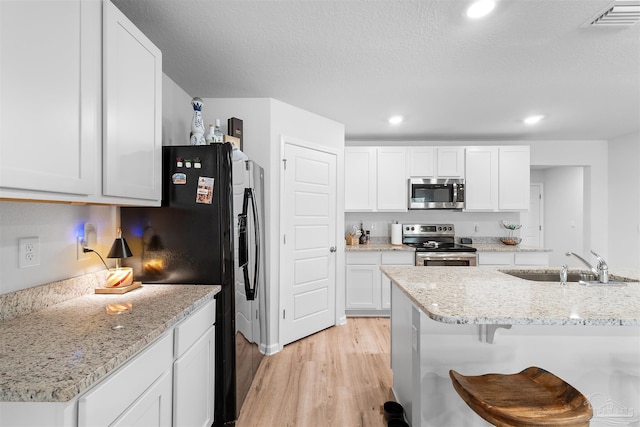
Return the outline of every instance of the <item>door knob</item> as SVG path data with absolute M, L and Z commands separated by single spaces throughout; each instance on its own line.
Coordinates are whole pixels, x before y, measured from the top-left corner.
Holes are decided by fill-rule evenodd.
M 330 252 L 336 252 L 337 248 L 335 246 L 331 246 L 333 247 L 330 247 Z

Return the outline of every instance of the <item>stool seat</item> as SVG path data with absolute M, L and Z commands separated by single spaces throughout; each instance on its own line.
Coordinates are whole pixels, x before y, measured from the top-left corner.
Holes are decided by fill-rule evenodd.
M 464 376 L 453 370 L 449 372 L 454 388 L 470 408 L 488 422 L 500 427 L 529 426 L 588 426 L 593 414 L 591 405 L 586 397 L 568 383 L 549 372 L 537 367 L 530 367 L 517 374 L 488 374 L 477 376 Z

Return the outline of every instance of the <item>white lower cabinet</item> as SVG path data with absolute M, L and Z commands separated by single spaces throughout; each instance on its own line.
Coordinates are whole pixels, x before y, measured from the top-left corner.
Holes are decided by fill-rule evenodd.
M 192 426 L 209 427 L 214 423 L 215 363 L 215 328 L 213 324 L 215 320 L 215 308 L 211 302 L 176 328 L 175 337 L 175 355 L 176 359 L 173 365 L 173 426 Z
M 78 409 L 78 426 L 135 426 L 148 427 L 189 426 L 211 426 L 214 420 L 215 354 L 215 301 L 210 301 L 177 325 L 172 330 L 118 370 L 79 398 Z
M 118 427 L 136 427 L 171 426 L 170 405 L 166 404 L 171 398 L 171 377 L 170 372 L 166 372 L 157 380 L 114 422 L 109 426 Z
M 549 256 L 547 252 L 478 252 L 478 265 L 493 266 L 503 266 L 507 267 L 512 266 L 549 266 Z
M 380 270 L 380 266 L 401 265 L 414 265 L 414 251 L 400 251 L 371 252 L 354 252 L 346 254 L 346 314 L 352 316 L 372 316 L 389 315 L 390 305 L 390 291 L 391 285 L 390 281 Z
M 86 393 L 80 397 L 78 404 L 78 427 L 89 426 L 132 425 L 149 426 L 171 426 L 171 371 L 173 359 L 173 334 L 168 333 Z

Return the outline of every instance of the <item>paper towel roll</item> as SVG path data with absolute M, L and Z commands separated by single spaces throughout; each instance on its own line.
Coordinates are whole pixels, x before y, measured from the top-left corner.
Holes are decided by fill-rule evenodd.
M 391 244 L 394 245 L 402 245 L 402 224 L 391 224 Z

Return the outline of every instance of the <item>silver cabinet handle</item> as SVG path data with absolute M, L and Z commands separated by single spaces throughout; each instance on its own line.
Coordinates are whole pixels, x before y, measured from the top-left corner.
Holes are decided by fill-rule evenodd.
M 333 247 L 330 247 L 330 252 L 336 252 L 337 248 L 335 246 L 331 246 Z

